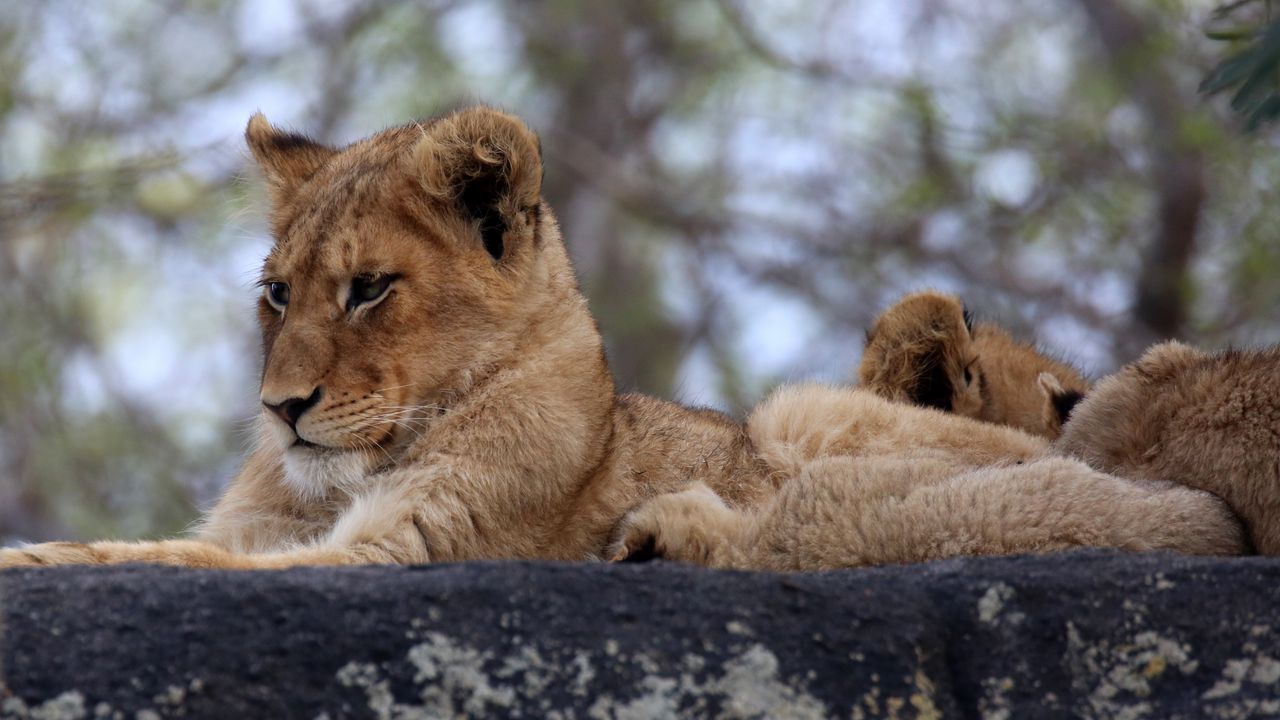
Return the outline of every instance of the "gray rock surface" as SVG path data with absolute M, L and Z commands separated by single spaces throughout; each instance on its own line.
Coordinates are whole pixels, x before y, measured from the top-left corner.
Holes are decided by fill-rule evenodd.
M 0 716 L 21 718 L 296 717 L 459 717 L 643 718 L 676 716 L 801 718 L 952 717 L 1242 718 L 1280 715 L 1280 561 L 1260 558 L 1216 559 L 1084 552 L 1054 556 L 954 560 L 914 566 L 796 575 L 719 572 L 658 562 L 621 566 L 526 563 L 475 563 L 406 568 L 325 568 L 256 573 L 134 567 L 19 570 L 0 574 Z

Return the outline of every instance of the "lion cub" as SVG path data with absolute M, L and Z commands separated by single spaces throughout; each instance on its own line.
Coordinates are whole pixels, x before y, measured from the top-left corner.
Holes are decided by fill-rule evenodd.
M 781 390 L 754 411 L 745 426 L 722 415 L 637 395 L 616 395 L 600 335 L 577 284 L 556 220 L 541 196 L 542 161 L 538 139 L 519 119 L 482 106 L 384 131 L 339 149 L 273 127 L 259 114 L 250 119 L 245 136 L 271 191 L 273 248 L 263 264 L 257 318 L 262 332 L 261 437 L 240 472 L 189 540 L 47 544 L 0 551 L 0 566 L 143 561 L 202 567 L 275 568 L 304 564 L 415 563 L 491 558 L 580 559 L 655 555 L 719 566 L 785 569 L 831 568 L 977 554 L 1040 552 L 1083 546 L 1236 554 L 1245 548 L 1239 524 L 1212 494 L 1166 484 L 1128 481 L 1090 469 L 1079 461 L 1049 456 L 1046 440 L 1006 427 L 889 401 L 863 390 L 809 386 Z
M 1150 348 L 1140 359 L 1101 381 L 1077 407 L 1053 447 L 1055 452 L 1079 458 L 1098 470 L 1132 478 L 1170 480 L 1214 493 L 1225 501 L 1242 519 L 1257 552 L 1266 555 L 1280 555 L 1280 348 L 1205 352 L 1177 342 L 1168 342 Z
M 888 399 L 949 411 L 960 415 L 1010 426 L 1051 439 L 1056 438 L 1072 408 L 1089 390 L 1088 382 L 1071 366 L 1048 357 L 1029 344 L 1014 340 L 1007 331 L 990 323 L 975 324 L 959 297 L 927 290 L 905 296 L 881 314 L 867 333 L 867 342 L 858 372 L 860 386 Z
M 1012 340 L 1000 327 L 972 326 L 959 298 L 929 291 L 905 296 L 879 317 L 869 338 L 860 373 L 863 385 L 890 399 L 937 407 L 962 415 L 998 422 L 1057 439 L 1052 448 L 1056 454 L 1078 458 L 1097 470 L 1127 478 L 1168 481 L 1211 492 L 1224 499 L 1245 524 L 1255 549 L 1265 555 L 1280 553 L 1280 348 L 1208 353 L 1174 341 L 1152 347 L 1140 359 L 1101 381 L 1091 390 L 1073 369 Z M 1044 423 L 1036 423 L 1032 409 L 1041 405 Z M 993 367 L 997 382 L 984 382 Z

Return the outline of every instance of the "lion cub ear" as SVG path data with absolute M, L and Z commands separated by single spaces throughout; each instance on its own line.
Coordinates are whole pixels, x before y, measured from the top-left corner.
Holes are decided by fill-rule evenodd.
M 509 250 L 510 232 L 525 227 L 540 204 L 542 165 L 538 137 L 518 117 L 485 107 L 464 109 L 441 119 L 427 129 L 415 149 L 413 158 L 422 188 L 430 196 L 453 204 L 476 226 L 485 250 L 496 260 L 502 260 Z
M 1134 371 L 1144 378 L 1150 380 L 1164 380 L 1195 362 L 1207 356 L 1206 353 L 1192 346 L 1176 341 L 1170 340 L 1151 346 L 1141 357 L 1129 366 Z
M 1052 436 L 1060 434 L 1062 426 L 1066 423 L 1073 409 L 1084 397 L 1083 393 L 1076 390 L 1065 389 L 1057 376 L 1050 372 L 1044 371 L 1037 376 L 1037 386 L 1044 399 L 1042 418 L 1043 423 Z
M 867 335 L 867 342 L 858 372 L 860 385 L 886 398 L 976 417 L 981 404 L 972 334 L 972 318 L 960 299 L 953 295 L 927 290 L 906 295 L 878 316 Z
M 287 201 L 297 188 L 313 175 L 337 151 L 302 135 L 280 130 L 271 125 L 261 112 L 257 112 L 250 118 L 245 132 L 246 142 L 268 182 L 273 201 L 277 204 Z

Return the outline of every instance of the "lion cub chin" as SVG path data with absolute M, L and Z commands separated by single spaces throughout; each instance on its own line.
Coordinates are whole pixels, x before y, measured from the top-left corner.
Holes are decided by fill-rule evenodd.
M 282 484 L 302 501 L 316 501 L 335 491 L 350 493 L 359 491 L 364 481 L 376 468 L 378 458 L 367 448 L 332 447 L 318 444 L 303 437 L 299 430 L 286 424 L 277 416 L 265 414 L 260 420 L 259 442 L 267 447 L 275 446 L 279 447 L 282 472 Z
M 315 500 L 323 497 L 336 489 L 346 493 L 357 493 L 375 466 L 374 460 L 368 453 L 354 450 L 293 446 L 283 453 L 283 482 L 303 500 Z
M 864 389 L 806 386 L 780 389 L 741 423 L 716 412 L 615 391 L 599 331 L 582 295 L 553 213 L 541 196 L 543 166 L 539 138 L 516 117 L 480 106 L 390 129 L 344 147 L 331 147 L 273 126 L 260 114 L 250 119 L 245 136 L 270 193 L 273 246 L 263 265 L 256 316 L 262 335 L 261 413 L 269 431 L 190 540 L 47 544 L 0 551 L 0 566 L 144 561 L 201 567 L 276 568 L 304 564 L 418 563 L 489 558 L 559 559 L 662 557 L 716 566 L 794 570 L 919 561 L 958 555 L 1045 552 L 1088 546 L 1230 554 L 1244 549 L 1239 525 L 1217 497 L 1166 483 L 1129 481 L 1049 453 L 1047 441 L 1017 429 L 884 399 Z M 945 376 L 952 385 L 972 367 L 948 362 Z

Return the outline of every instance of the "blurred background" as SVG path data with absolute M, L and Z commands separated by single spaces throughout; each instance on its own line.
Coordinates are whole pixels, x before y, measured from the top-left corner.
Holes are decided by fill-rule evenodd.
M 547 163 L 545 186 L 604 332 L 619 386 L 741 413 L 776 384 L 794 379 L 846 380 L 859 357 L 864 327 L 902 292 L 930 286 L 961 293 L 980 317 L 1004 323 L 1099 376 L 1159 338 L 1178 337 L 1211 347 L 1280 341 L 1280 164 L 1273 131 L 1248 132 L 1226 95 L 1205 98 L 1196 86 L 1269 22 L 1269 1 L 1233 3 L 1244 15 L 1214 16 L 1218 3 L 1187 0 L 1033 0 L 1000 4 L 956 0 L 762 1 L 706 0 L 486 2 L 44 0 L 0 3 L 0 541 L 152 536 L 181 530 L 209 505 L 237 468 L 256 409 L 258 340 L 251 316 L 259 263 L 269 248 L 262 188 L 247 160 L 240 133 L 251 112 L 332 143 L 346 143 L 383 127 L 480 100 L 517 112 L 541 132 Z M 1273 86 L 1276 65 L 1256 62 Z

